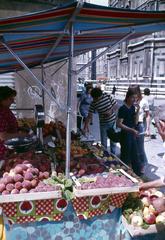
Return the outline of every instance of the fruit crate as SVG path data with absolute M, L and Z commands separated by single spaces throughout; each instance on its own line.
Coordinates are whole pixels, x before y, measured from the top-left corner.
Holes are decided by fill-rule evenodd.
M 113 172 L 118 173 L 120 173 L 121 176 L 123 176 L 129 180 L 133 184 L 130 186 L 125 186 L 107 187 L 92 188 L 82 189 L 82 187 L 81 178 L 79 178 L 74 177 L 76 176 L 72 176 L 72 180 L 74 181 L 75 185 L 73 189 L 74 189 L 74 193 L 76 197 L 94 196 L 97 195 L 104 195 L 108 194 L 109 195 L 126 193 L 135 192 L 139 192 L 139 181 L 134 177 L 133 177 L 126 172 L 122 169 L 119 169 L 115 171 L 112 170 L 112 174 Z M 103 172 L 105 173 L 99 174 L 86 176 L 82 177 L 83 178 L 87 178 L 87 182 L 89 178 L 94 179 L 95 182 L 97 177 L 98 176 L 102 176 L 106 178 L 108 173 L 107 172 Z
M 10 224 L 17 223 L 33 222 L 38 221 L 45 221 L 43 220 L 52 221 L 60 221 L 63 217 L 64 212 L 67 208 L 68 202 L 64 199 L 62 197 L 61 191 L 57 190 L 59 191 L 44 192 L 32 193 L 16 194 L 6 195 L 0 196 L 0 206 L 2 209 L 3 213 L 6 217 L 8 220 Z
M 154 224 L 150 225 L 147 229 L 143 229 L 143 228 L 139 226 L 138 228 L 136 225 L 136 227 L 128 223 L 125 217 L 122 214 L 122 223 L 126 229 L 127 229 L 131 236 L 132 237 L 136 237 L 149 235 L 147 236 L 149 237 L 145 239 L 150 239 L 150 234 L 156 234 L 157 237 L 154 239 L 158 239 L 162 240 L 165 239 L 165 226 L 162 222 L 162 224 Z

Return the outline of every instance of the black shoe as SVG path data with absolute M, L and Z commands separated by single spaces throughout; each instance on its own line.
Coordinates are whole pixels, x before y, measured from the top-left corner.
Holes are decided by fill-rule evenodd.
M 93 125 L 93 122 L 91 122 L 90 125 Z

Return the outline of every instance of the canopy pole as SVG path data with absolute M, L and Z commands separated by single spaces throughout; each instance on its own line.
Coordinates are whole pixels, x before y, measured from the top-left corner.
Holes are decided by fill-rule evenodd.
M 73 67 L 73 63 L 74 45 L 74 36 L 73 27 L 73 23 L 71 23 L 70 28 L 70 53 L 68 65 L 68 87 L 67 104 L 67 118 L 66 135 L 66 165 L 65 172 L 66 178 L 69 178 L 70 176 L 70 159 L 71 141 L 71 125 L 70 127 L 71 119 L 71 109 L 72 111 L 71 104 L 71 93 L 72 89 Z
M 98 59 L 107 52 L 112 50 L 115 46 L 129 38 L 129 37 L 135 33 L 135 31 L 133 30 L 130 32 L 125 36 L 117 42 L 115 44 L 111 45 L 108 47 L 102 52 L 86 64 L 81 68 L 79 70 L 75 71 L 75 75 L 76 73 L 77 75 L 81 72 L 86 68 L 92 64 L 92 63 Z
M 0 42 L 11 54 L 20 64 L 31 76 L 34 80 L 34 81 L 38 83 L 42 89 L 43 90 L 47 93 L 50 98 L 55 102 L 61 111 L 65 111 L 65 109 L 60 106 L 58 102 L 57 102 L 55 98 L 48 90 L 41 82 L 33 73 L 27 66 L 19 57 L 5 42 L 3 38 L 2 36 Z
M 44 91 L 42 88 L 42 103 L 44 112 L 45 114 L 45 98 Z M 44 67 L 42 63 L 41 67 L 41 71 L 42 79 L 41 81 L 43 86 L 44 86 Z

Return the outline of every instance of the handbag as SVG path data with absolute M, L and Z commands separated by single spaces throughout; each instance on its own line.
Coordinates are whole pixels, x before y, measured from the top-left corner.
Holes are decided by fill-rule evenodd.
M 117 125 L 115 123 L 114 126 L 110 128 L 107 130 L 107 134 L 108 138 L 114 142 L 120 142 L 121 132 L 121 130 L 115 126 Z

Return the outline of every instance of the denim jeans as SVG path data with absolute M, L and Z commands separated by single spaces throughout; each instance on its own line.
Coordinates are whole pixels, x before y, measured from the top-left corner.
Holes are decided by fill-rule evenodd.
M 140 160 L 143 167 L 144 167 L 147 162 L 148 162 L 147 159 L 144 147 L 144 135 L 141 135 L 137 137 L 137 142 L 138 152 L 138 156 Z M 137 128 L 136 126 L 136 130 L 140 133 L 144 132 L 145 131 L 145 127 L 143 123 L 138 123 Z
M 110 122 L 112 123 L 108 123 L 100 124 L 100 131 L 101 139 L 101 143 L 107 150 L 107 141 L 108 137 L 107 135 L 107 131 L 109 128 L 113 128 L 114 124 L 114 122 Z M 110 151 L 114 154 L 115 154 L 116 148 L 116 144 L 112 141 L 110 141 Z

